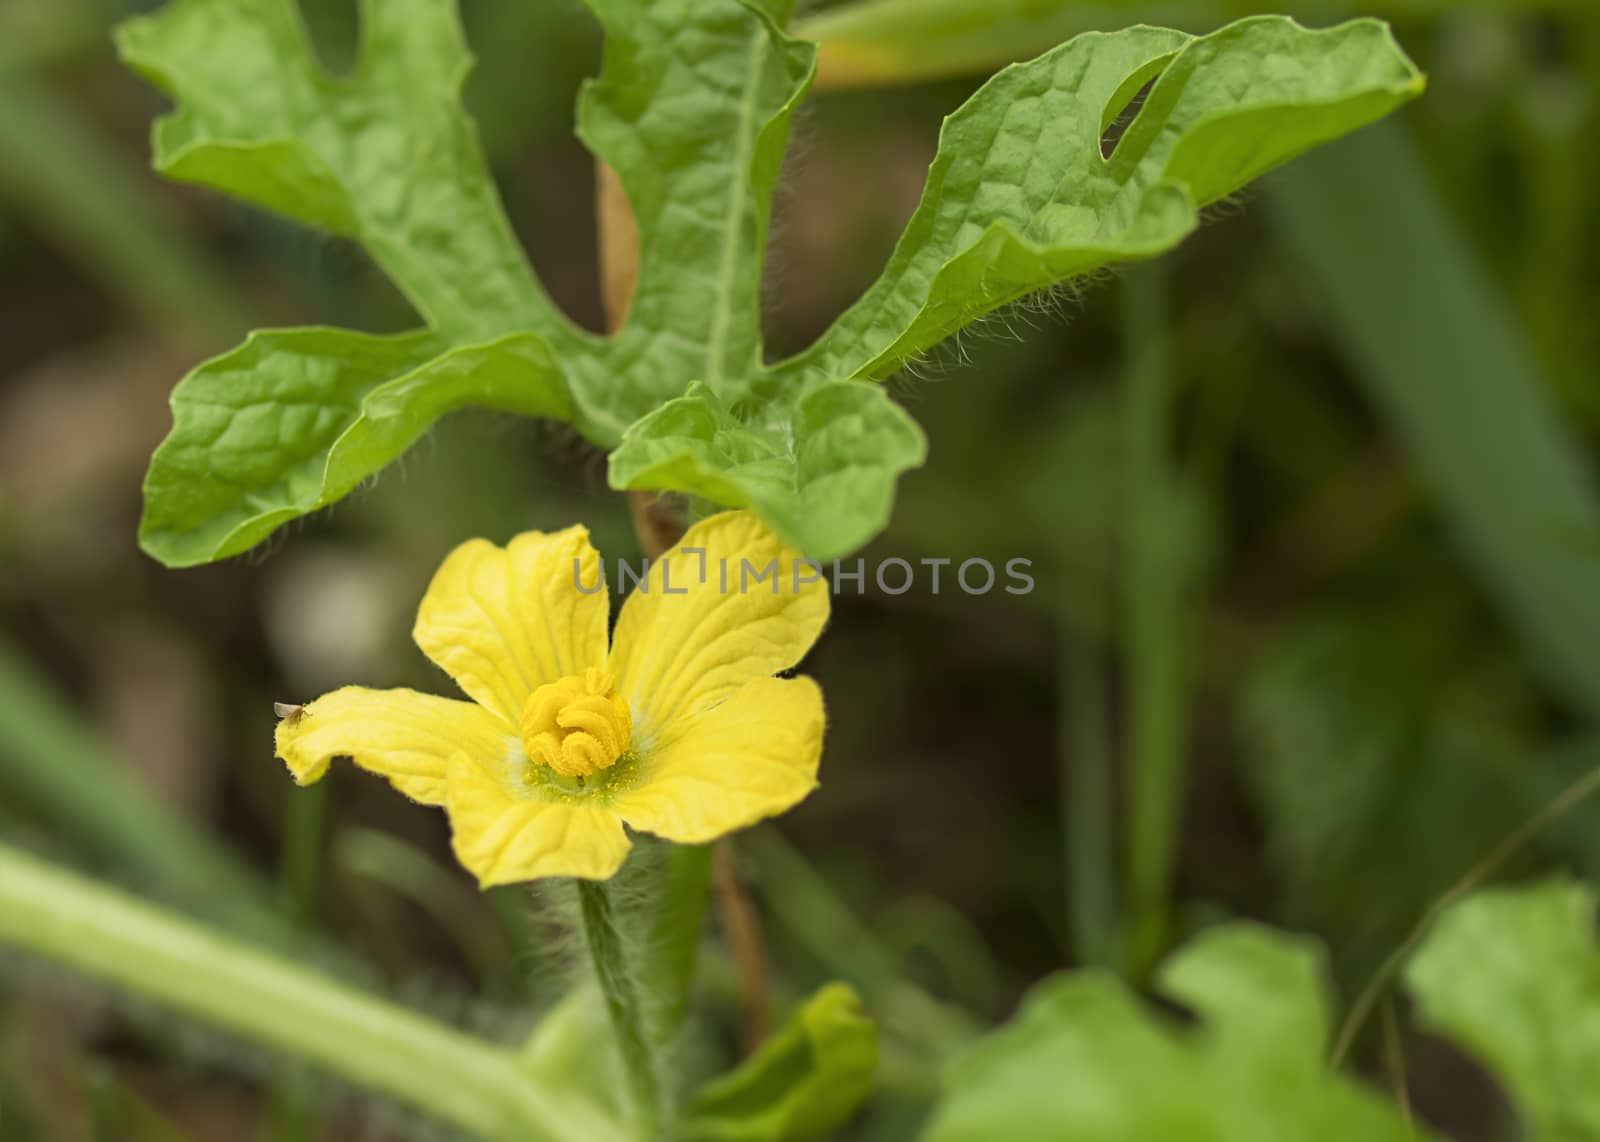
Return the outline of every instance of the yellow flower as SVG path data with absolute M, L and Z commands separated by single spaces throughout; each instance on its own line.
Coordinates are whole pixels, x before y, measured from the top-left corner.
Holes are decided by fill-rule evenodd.
M 820 690 L 811 679 L 771 677 L 795 665 L 818 637 L 830 611 L 826 584 L 749 513 L 729 511 L 698 524 L 653 566 L 624 604 L 608 649 L 608 598 L 602 566 L 584 527 L 517 536 L 503 549 L 483 540 L 468 541 L 447 556 L 421 603 L 413 634 L 417 644 L 474 701 L 464 702 L 401 689 L 381 691 L 351 686 L 323 696 L 278 723 L 277 753 L 302 785 L 320 779 L 335 758 L 350 758 L 416 800 L 446 809 L 457 857 L 486 886 L 552 876 L 606 879 L 617 871 L 631 846 L 623 825 L 682 843 L 703 843 L 795 805 L 815 787 L 824 721 Z

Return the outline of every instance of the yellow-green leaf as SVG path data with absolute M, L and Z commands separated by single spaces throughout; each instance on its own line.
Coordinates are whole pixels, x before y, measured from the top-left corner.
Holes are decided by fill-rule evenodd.
M 876 1025 L 863 1011 L 859 997 L 848 985 L 836 982 L 822 988 L 796 1012 L 791 1021 L 739 1067 L 700 1088 L 688 1107 L 678 1133 L 692 1142 L 789 1142 L 829 1136 L 846 1123 L 870 1094 L 878 1059 Z
M 1146 1008 L 1121 982 L 1098 970 L 1060 975 L 1034 988 L 1011 1023 L 988 1036 L 953 1066 L 927 1142 L 986 1142 L 1000 1138 L 1056 1138 L 1084 1142 L 1285 1142 L 1427 1142 L 1435 1136 L 1411 1124 L 1359 1084 L 1330 1072 L 1324 1062 L 1329 1013 L 1320 948 L 1246 923 L 1209 931 L 1172 959 L 1160 977 L 1162 992 L 1196 1012 L 1200 1023 L 1188 1030 Z

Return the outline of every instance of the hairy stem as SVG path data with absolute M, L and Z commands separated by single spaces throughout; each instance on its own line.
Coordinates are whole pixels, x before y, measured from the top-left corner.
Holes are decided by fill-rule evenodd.
M 639 1137 L 647 1139 L 657 1138 L 663 1118 L 660 1077 L 651 1031 L 622 933 L 619 927 L 609 882 L 577 880 L 584 929 L 595 970 L 634 1099 Z
M 615 1126 L 575 1099 L 537 1089 L 508 1050 L 425 1017 L 9 847 L 0 844 L 0 942 L 165 1005 L 180 1013 L 310 1062 L 350 1082 L 393 1097 L 479 1138 L 575 1142 L 617 1138 Z

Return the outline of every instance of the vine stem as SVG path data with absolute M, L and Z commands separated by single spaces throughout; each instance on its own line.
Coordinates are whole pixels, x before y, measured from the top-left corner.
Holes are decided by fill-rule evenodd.
M 1115 969 L 1119 964 L 1115 845 L 1111 826 L 1115 808 L 1111 771 L 1111 750 L 1105 652 L 1097 642 L 1087 640 L 1061 622 L 1062 664 L 1059 675 L 1061 723 L 1058 732 L 1069 919 L 1072 947 L 1080 963 Z
M 1187 776 L 1188 644 L 1196 582 L 1186 551 L 1175 543 L 1173 490 L 1176 478 L 1169 462 L 1172 368 L 1166 309 L 1167 271 L 1160 263 L 1130 267 L 1123 283 L 1123 344 L 1127 362 L 1121 393 L 1127 512 L 1123 601 L 1130 770 L 1126 838 L 1126 952 L 1130 976 L 1140 980 L 1156 965 L 1170 938 L 1172 893 Z
M 1330 1055 L 1330 1068 L 1336 1070 L 1342 1066 L 1362 1027 L 1393 977 L 1446 909 L 1481 885 L 1551 824 L 1600 790 L 1600 768 L 1596 768 L 1563 790 L 1536 814 L 1513 832 L 1428 908 L 1404 941 L 1392 951 L 1363 989 L 1347 1015 Z
M 291 961 L 9 847 L 0 844 L 0 942 L 116 986 L 264 1046 L 298 1056 L 354 1084 L 391 1096 L 479 1138 L 518 1142 L 620 1142 L 619 1126 L 583 1100 L 538 1088 L 513 1052 L 351 987 Z
M 741 984 L 743 1003 L 742 1047 L 747 1055 L 754 1054 L 768 1036 L 771 1020 L 771 993 L 770 974 L 759 914 L 741 879 L 731 842 L 725 839 L 715 845 L 712 866 L 712 884 L 716 895 L 718 918 L 724 938 L 733 957 Z
M 634 1099 L 639 1137 L 656 1139 L 663 1119 L 660 1073 L 649 1024 L 633 969 L 629 961 L 624 936 L 618 925 L 609 881 L 577 880 L 582 919 L 594 967 Z

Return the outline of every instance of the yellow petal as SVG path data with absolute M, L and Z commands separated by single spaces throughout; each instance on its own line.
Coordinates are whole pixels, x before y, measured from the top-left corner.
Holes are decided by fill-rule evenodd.
M 387 778 L 402 793 L 425 804 L 443 804 L 448 760 L 459 753 L 492 762 L 522 748 L 514 730 L 477 704 L 423 694 L 406 688 L 382 691 L 348 686 L 317 699 L 279 722 L 276 732 L 277 753 L 300 785 L 319 781 L 334 758 L 348 757 L 360 766 Z
M 413 636 L 422 650 L 454 679 L 467 694 L 514 725 L 518 723 L 527 697 L 539 686 L 605 663 L 608 602 L 599 560 L 584 526 L 576 526 L 551 534 L 530 532 L 517 536 L 503 549 L 479 538 L 460 545 L 443 561 L 420 606 Z
M 459 862 L 477 877 L 483 887 L 562 875 L 603 881 L 616 873 L 631 847 L 616 811 L 600 804 L 587 804 L 552 791 L 514 786 L 497 768 L 481 766 L 462 754 L 451 761 L 445 806 L 451 822 L 453 847 Z
M 645 739 L 667 732 L 674 719 L 692 717 L 755 681 L 794 666 L 817 639 L 829 615 L 829 596 L 825 581 L 803 582 L 816 574 L 749 512 L 721 513 L 691 528 L 680 543 L 652 565 L 648 580 L 633 592 L 624 605 L 614 636 L 610 668 L 617 679 L 617 689 L 630 703 L 638 736 Z M 775 576 L 756 577 L 775 567 Z M 704 549 L 704 561 L 693 549 Z
M 638 768 L 626 787 L 612 795 L 610 802 L 628 825 L 683 844 L 702 843 L 792 807 L 815 788 L 824 727 L 823 703 L 819 687 L 808 677 L 785 679 L 764 678 L 750 684 L 726 702 L 696 718 L 676 723 L 674 731 L 639 758 Z

